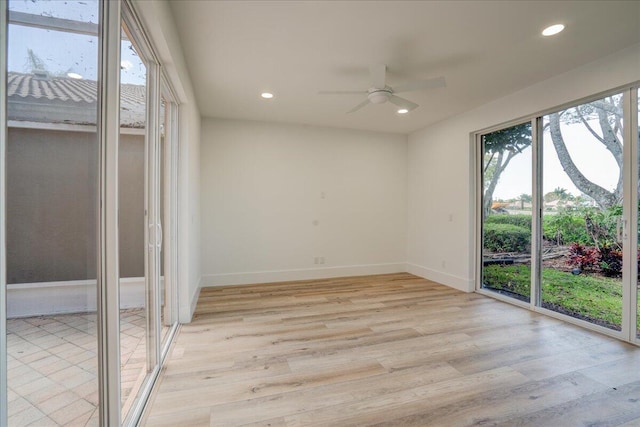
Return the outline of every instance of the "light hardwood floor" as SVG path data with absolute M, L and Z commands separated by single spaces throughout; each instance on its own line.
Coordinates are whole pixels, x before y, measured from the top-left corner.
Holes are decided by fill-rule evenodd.
M 640 426 L 640 348 L 477 294 L 466 294 L 409 274 L 386 275 L 233 287 L 203 288 L 193 322 L 182 327 L 144 422 L 148 426 L 384 426 Z

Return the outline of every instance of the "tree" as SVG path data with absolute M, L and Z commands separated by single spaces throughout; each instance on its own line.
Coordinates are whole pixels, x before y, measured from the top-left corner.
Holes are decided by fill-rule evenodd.
M 49 76 L 56 77 L 63 77 L 67 75 L 67 73 L 71 71 L 71 68 L 63 71 L 51 72 L 48 68 L 45 62 L 33 50 L 29 48 L 27 51 L 27 57 L 25 65 L 25 72 L 34 74 L 39 73 L 45 73 Z
M 28 72 L 33 73 L 36 71 L 47 71 L 47 68 L 44 62 L 38 55 L 34 53 L 32 49 L 27 49 L 27 63 L 24 67 L 28 69 Z
M 598 206 L 605 208 L 621 204 L 623 177 L 622 171 L 623 153 L 622 139 L 623 127 L 622 95 L 615 95 L 545 116 L 548 120 L 543 127 L 549 131 L 553 145 L 564 171 L 575 186 L 589 199 L 593 199 Z M 531 144 L 531 128 L 529 122 L 483 135 L 484 149 L 484 194 L 483 207 L 485 215 L 490 215 L 493 195 L 501 175 L 515 155 L 520 153 Z M 588 179 L 576 165 L 567 148 L 564 138 L 562 125 L 571 125 L 582 124 L 588 131 L 614 158 L 618 167 L 618 178 L 615 188 L 608 190 Z M 561 194 L 556 194 L 554 200 L 565 200 L 560 198 Z
M 520 200 L 521 204 L 521 208 L 523 211 L 524 207 L 524 203 L 531 203 L 532 201 L 532 196 L 529 194 L 524 193 L 520 195 L 518 199 Z
M 565 189 L 560 187 L 556 187 L 553 191 L 553 193 L 557 195 L 557 200 L 570 200 L 571 198 L 571 194 Z
M 575 186 L 581 191 L 595 200 L 598 205 L 602 208 L 610 207 L 620 203 L 622 199 L 622 192 L 623 178 L 622 171 L 623 153 L 621 140 L 622 136 L 622 96 L 612 96 L 604 99 L 585 104 L 549 115 L 548 129 L 559 160 L 563 168 Z M 591 181 L 579 170 L 567 149 L 562 131 L 562 124 L 582 123 L 596 140 L 604 146 L 614 158 L 618 166 L 618 179 L 616 187 L 610 191 Z M 597 122 L 600 132 L 596 131 L 592 125 L 593 122 Z
M 482 140 L 484 149 L 484 157 L 483 174 L 485 183 L 484 190 L 483 208 L 486 216 L 490 214 L 493 201 L 493 193 L 497 185 L 501 175 L 507 167 L 511 160 L 525 149 L 530 146 L 532 141 L 531 130 L 531 124 L 528 122 L 522 124 L 493 132 L 482 136 Z

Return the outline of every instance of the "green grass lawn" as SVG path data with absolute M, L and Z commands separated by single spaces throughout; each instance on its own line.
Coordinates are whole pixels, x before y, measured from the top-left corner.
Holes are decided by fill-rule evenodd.
M 616 279 L 585 275 L 574 275 L 570 273 L 547 268 L 542 271 L 542 296 L 543 306 L 576 317 L 591 321 L 613 329 L 620 329 L 622 316 L 622 288 L 620 279 Z M 530 293 L 530 267 L 526 265 L 489 265 L 484 268 L 483 282 L 485 287 L 522 296 L 528 300 Z M 637 325 L 640 329 L 640 320 Z

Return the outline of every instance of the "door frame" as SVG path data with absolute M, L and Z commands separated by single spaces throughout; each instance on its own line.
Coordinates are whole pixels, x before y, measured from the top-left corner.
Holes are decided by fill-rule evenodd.
M 541 111 L 519 119 L 470 133 L 471 139 L 474 143 L 474 149 L 470 151 L 475 158 L 475 200 L 474 223 L 475 229 L 474 260 L 475 292 L 592 330 L 633 344 L 640 345 L 636 329 L 638 289 L 637 272 L 638 236 L 638 147 L 640 143 L 636 134 L 638 127 L 638 82 L 629 84 Z M 617 93 L 623 93 L 623 119 L 625 123 L 623 137 L 623 218 L 626 237 L 623 242 L 622 315 L 621 331 L 617 331 L 541 307 L 541 296 L 542 190 L 542 116 L 593 101 Z M 532 232 L 531 295 L 529 304 L 482 288 L 483 250 L 483 214 L 482 210 L 483 194 L 483 150 L 481 136 L 488 133 L 528 121 L 532 122 L 532 172 L 533 176 L 532 191 Z

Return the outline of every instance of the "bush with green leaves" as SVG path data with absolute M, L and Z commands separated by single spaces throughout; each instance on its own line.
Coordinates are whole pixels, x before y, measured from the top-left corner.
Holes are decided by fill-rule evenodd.
M 544 215 L 543 220 L 543 237 L 560 245 L 576 244 L 600 247 L 604 245 L 615 245 L 619 244 L 620 237 L 618 233 L 622 210 L 621 206 L 615 206 L 605 209 L 590 207 L 574 208 L 570 207 L 560 210 L 557 214 Z
M 530 242 L 531 231 L 526 228 L 510 224 L 501 224 L 485 223 L 484 228 L 484 248 L 489 251 L 494 252 L 524 252 L 528 250 Z
M 488 216 L 485 220 L 485 224 L 509 224 L 514 225 L 525 228 L 531 230 L 532 219 L 532 215 L 518 214 L 496 214 Z
M 586 225 L 585 216 L 583 212 L 571 209 L 566 209 L 555 214 L 543 216 L 543 237 L 546 239 L 561 245 L 573 243 L 590 246 L 594 245 L 593 239 L 589 235 Z

